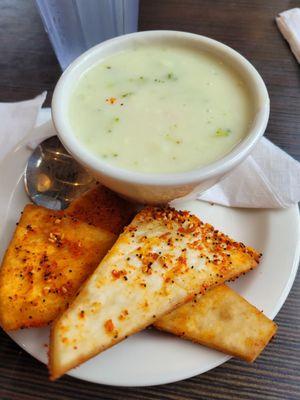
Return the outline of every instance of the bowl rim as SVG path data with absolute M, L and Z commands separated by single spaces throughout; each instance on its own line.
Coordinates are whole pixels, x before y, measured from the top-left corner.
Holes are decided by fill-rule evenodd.
M 142 31 L 120 36 L 105 41 L 91 48 L 74 60 L 62 74 L 54 90 L 51 109 L 53 122 L 60 139 L 69 152 L 82 164 L 95 172 L 110 178 L 133 184 L 164 186 L 169 186 L 191 184 L 225 174 L 237 165 L 250 153 L 264 133 L 269 119 L 270 103 L 268 92 L 264 82 L 259 73 L 249 61 L 234 49 L 220 42 L 205 36 L 187 32 L 168 30 L 156 30 L 152 31 Z M 101 55 L 102 50 L 115 45 L 133 41 L 137 38 L 141 39 L 145 38 L 149 40 L 161 38 L 168 39 L 184 39 L 204 44 L 206 47 L 210 47 L 214 53 L 220 52 L 237 62 L 237 68 L 242 69 L 244 74 L 248 75 L 254 85 L 255 93 L 254 102 L 260 105 L 253 121 L 252 126 L 247 135 L 228 153 L 220 159 L 205 166 L 182 172 L 170 173 L 149 173 L 134 171 L 110 164 L 93 154 L 76 139 L 68 122 L 68 114 L 64 105 L 65 87 L 71 78 L 74 82 L 78 69 L 86 63 L 86 70 L 96 63 L 90 61 L 95 54 Z

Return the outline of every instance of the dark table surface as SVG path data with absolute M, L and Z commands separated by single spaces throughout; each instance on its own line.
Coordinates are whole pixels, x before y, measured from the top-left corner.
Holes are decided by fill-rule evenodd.
M 46 368 L 18 347 L 4 332 L 0 332 L 0 400 L 66 399 L 173 399 L 272 399 L 285 400 L 300 399 L 300 279 L 299 275 L 288 298 L 276 319 L 279 326 L 278 334 L 256 362 L 250 365 L 235 359 L 205 374 L 175 384 L 144 388 L 118 388 L 88 383 L 65 376 L 55 383 L 48 382 Z M 300 161 L 300 69 L 287 44 L 281 36 L 274 22 L 274 18 L 280 11 L 299 6 L 300 1 L 276 0 L 141 0 L 139 26 L 141 30 L 168 29 L 188 31 L 209 36 L 231 46 L 248 58 L 260 72 L 267 85 L 271 99 L 271 114 L 266 136 L 294 157 Z M 0 101 L 18 101 L 31 98 L 44 90 L 48 91 L 46 106 L 50 104 L 53 89 L 61 72 L 32 0 L 0 0 Z

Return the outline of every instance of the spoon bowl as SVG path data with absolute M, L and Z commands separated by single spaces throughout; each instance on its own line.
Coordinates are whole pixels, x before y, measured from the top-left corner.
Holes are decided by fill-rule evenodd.
M 68 207 L 69 203 L 95 184 L 93 177 L 86 171 L 84 167 L 75 160 L 67 151 L 60 141 L 57 136 L 52 136 L 39 144 L 29 158 L 25 171 L 24 178 L 25 188 L 28 195 L 35 204 L 48 208 L 58 210 L 62 210 Z

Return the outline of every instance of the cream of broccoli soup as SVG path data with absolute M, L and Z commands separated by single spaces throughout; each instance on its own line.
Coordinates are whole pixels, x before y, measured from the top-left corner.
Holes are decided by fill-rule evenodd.
M 77 139 L 92 153 L 109 163 L 126 169 L 148 173 L 164 173 L 181 172 L 204 166 L 221 158 L 233 149 L 246 135 L 253 118 L 250 95 L 245 84 L 236 72 L 213 55 L 188 48 L 153 45 L 122 51 L 93 66 L 81 76 L 71 96 L 69 107 L 69 116 L 71 125 Z

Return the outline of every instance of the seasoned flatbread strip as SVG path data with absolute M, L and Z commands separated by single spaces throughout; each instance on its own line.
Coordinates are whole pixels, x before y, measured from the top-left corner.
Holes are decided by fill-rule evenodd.
M 146 208 L 139 213 L 123 233 L 92 275 L 83 286 L 75 300 L 54 324 L 51 331 L 49 368 L 52 379 L 56 379 L 70 369 L 122 340 L 128 336 L 141 330 L 178 306 L 192 299 L 197 293 L 204 292 L 207 288 L 221 283 L 247 271 L 258 264 L 259 254 L 240 243 L 235 242 L 209 225 L 201 223 L 198 218 L 187 213 L 172 209 Z
M 86 278 L 91 275 L 101 259 L 116 240 L 116 235 L 103 229 L 88 225 L 65 214 L 33 205 L 27 205 L 24 210 L 11 242 L 5 254 L 0 272 L 0 324 L 4 330 L 15 330 L 21 328 L 46 326 L 64 310 Z
M 221 285 L 207 291 L 204 295 L 198 295 L 194 300 L 187 303 L 154 322 L 156 328 L 204 345 L 245 360 L 252 363 L 259 355 L 277 331 L 277 325 L 256 308 L 231 289 L 225 285 Z

